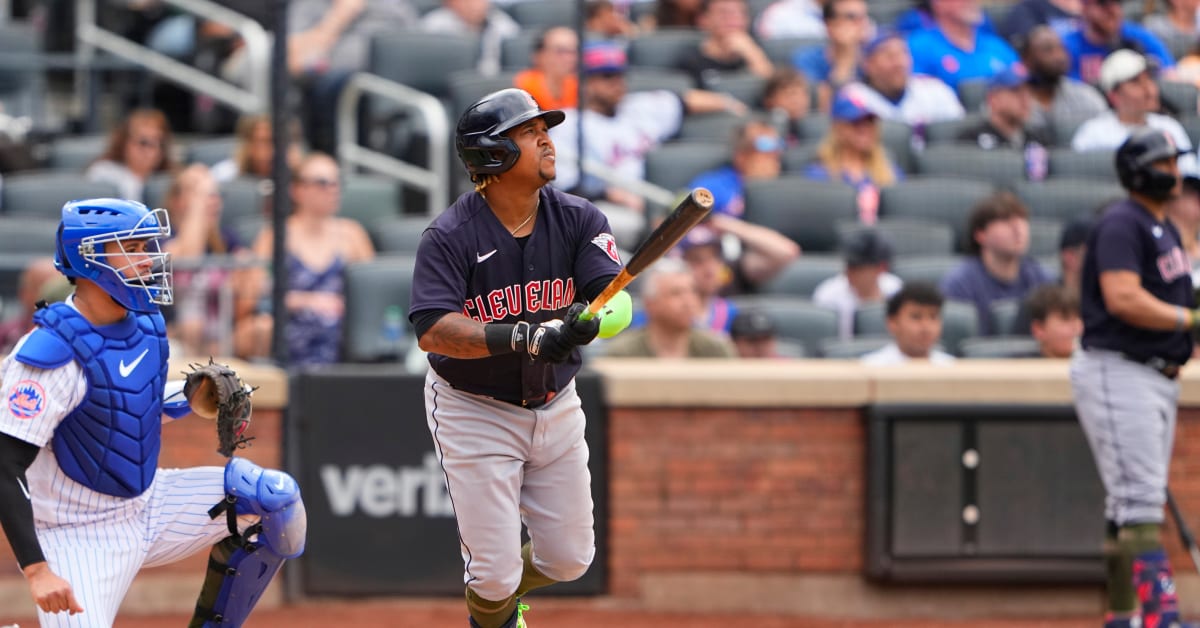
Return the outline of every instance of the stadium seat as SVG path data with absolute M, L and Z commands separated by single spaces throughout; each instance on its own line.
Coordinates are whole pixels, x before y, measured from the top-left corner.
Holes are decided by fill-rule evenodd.
M 187 163 L 199 162 L 208 166 L 212 166 L 224 160 L 232 158 L 239 141 L 235 136 L 219 136 L 194 140 L 188 143 L 185 151 Z
M 1022 153 L 1018 151 L 1001 149 L 987 150 L 967 144 L 935 144 L 929 146 L 917 156 L 918 171 L 923 175 L 960 177 L 990 182 L 997 187 L 1004 187 L 1015 181 L 1025 179 L 1025 162 Z
M 1029 208 L 1031 218 L 1050 218 L 1057 219 L 1065 223 L 1080 217 L 1093 218 L 1099 209 L 1109 202 L 1126 196 L 1123 190 L 1114 180 L 1104 184 L 1093 179 L 1073 179 L 1064 177 L 1048 179 L 1041 182 L 1019 182 L 1013 189 Z
M 729 113 L 719 112 L 685 116 L 677 138 L 682 140 L 730 142 L 735 130 L 745 122 L 745 118 Z
M 79 136 L 66 136 L 55 139 L 49 144 L 49 153 L 47 159 L 47 167 L 56 170 L 68 170 L 82 172 L 89 165 L 99 157 L 106 147 L 108 140 L 108 135 L 81 135 Z
M 664 89 L 671 91 L 677 94 L 681 94 L 695 87 L 692 77 L 681 70 L 653 67 L 631 67 L 626 74 L 627 88 L 629 92 L 650 91 Z
M 837 336 L 837 315 L 833 310 L 818 306 L 807 299 L 769 295 L 732 298 L 740 309 L 753 308 L 766 314 L 775 325 L 779 339 L 792 341 L 802 344 L 807 355 L 819 355 L 819 344 L 821 340 Z
M 507 5 L 507 10 L 516 22 L 525 30 L 537 30 L 552 26 L 567 26 L 574 27 L 577 21 L 576 3 L 559 0 L 526 0 Z
M 814 142 L 818 142 L 828 134 L 831 124 L 830 117 L 826 114 L 814 112 L 799 120 L 798 125 L 798 132 L 802 139 Z
M 367 70 L 372 73 L 444 99 L 449 97 L 450 77 L 455 72 L 474 69 L 478 60 L 480 47 L 478 37 L 466 34 L 428 33 L 417 31 L 406 31 L 402 33 L 391 32 L 383 33 L 371 38 Z
M 365 227 L 369 227 L 380 221 L 401 215 L 400 188 L 396 181 L 387 177 L 366 175 L 354 175 L 346 178 L 342 187 L 340 213 L 344 217 L 354 219 Z
M 221 185 L 221 194 L 223 203 L 222 224 L 230 228 L 235 228 L 239 221 L 249 218 L 260 220 L 264 219 L 264 210 L 267 197 L 263 195 L 264 189 L 260 181 L 256 179 L 243 177 L 226 182 Z M 246 241 L 245 244 L 250 245 L 251 241 Z
M 795 176 L 784 176 L 776 179 L 747 182 L 745 190 L 746 206 L 745 220 L 772 228 L 796 241 L 805 252 L 834 251 L 837 244 L 836 223 L 857 218 L 856 195 L 852 187 L 839 183 L 819 182 Z
M 1194 147 L 1200 146 L 1200 116 L 1196 115 L 1190 116 L 1181 116 L 1179 120 L 1189 137 Z
M 115 198 L 120 196 L 119 189 L 113 183 L 88 181 L 78 173 L 54 171 L 34 171 L 7 174 L 0 189 L 0 215 L 7 216 L 41 217 L 56 220 L 60 220 L 62 205 L 71 200 L 105 197 Z
M 1053 120 L 1050 128 L 1055 143 L 1057 147 L 1067 148 L 1071 147 L 1072 140 L 1078 128 L 1090 118 L 1086 116 L 1074 116 Z
M 982 115 L 977 113 L 968 113 L 965 117 L 952 120 L 944 120 L 927 125 L 924 136 L 927 145 L 942 143 L 958 143 L 958 136 L 963 130 L 978 124 L 983 120 Z
M 11 217 L 0 217 L 0 253 L 7 254 L 21 254 L 54 256 L 55 252 L 56 235 L 58 220 L 47 218 L 34 219 Z
M 967 258 L 963 256 L 947 255 L 935 255 L 933 256 L 921 256 L 901 257 L 896 259 L 891 266 L 891 272 L 901 278 L 904 282 L 923 281 L 937 286 L 945 274 L 960 264 Z
M 891 244 L 894 257 L 904 257 L 928 255 L 952 255 L 954 251 L 954 231 L 947 225 L 926 220 L 895 218 L 882 218 L 873 226 L 866 226 L 856 221 L 839 223 L 836 228 L 840 242 L 845 242 L 848 237 L 859 232 L 874 229 L 882 233 Z
M 892 337 L 885 335 L 874 335 L 849 338 L 850 339 L 830 338 L 822 340 L 819 344 L 820 356 L 830 359 L 857 359 L 867 354 L 882 348 L 892 342 Z
M 1110 182 L 1116 180 L 1117 175 L 1115 168 L 1115 151 L 1106 151 L 1102 150 L 1078 152 L 1068 148 L 1056 148 L 1050 151 L 1049 162 L 1049 175 L 1053 178 L 1075 178 L 1102 179 Z
M 817 160 L 817 143 L 812 141 L 806 141 L 793 146 L 788 147 L 783 154 L 783 170 L 785 173 L 804 174 L 810 164 Z
M 958 85 L 957 90 L 957 95 L 964 108 L 968 112 L 977 112 L 981 111 L 985 102 L 987 90 L 987 79 L 971 79 L 962 81 Z
M 945 177 L 927 177 L 923 176 L 903 180 L 881 191 L 880 208 L 880 217 L 918 219 L 942 223 L 954 229 L 957 250 L 966 250 L 966 224 L 970 213 L 976 204 L 994 193 L 994 187 L 987 182 Z
M 961 342 L 967 338 L 978 335 L 978 316 L 975 306 L 970 303 L 951 300 L 946 300 L 943 306 L 943 330 L 941 343 L 945 350 L 956 355 L 961 355 Z
M 0 302 L 10 302 L 17 294 L 21 275 L 29 262 L 40 255 L 35 255 L 20 253 L 8 253 L 0 249 Z
M 730 94 L 751 108 L 757 108 L 761 106 L 762 98 L 766 83 L 766 79 L 748 72 L 721 73 L 716 79 L 710 82 L 709 89 Z
M 45 95 L 45 72 L 41 71 L 42 39 L 39 26 L 28 20 L 0 20 L 0 56 L 5 62 L 0 67 L 0 110 L 11 116 L 19 117 L 28 116 L 34 121 L 36 129 L 46 126 L 47 121 Z
M 456 72 L 449 78 L 449 98 L 452 109 L 450 123 L 455 124 L 457 120 L 455 116 L 464 111 L 482 97 L 490 93 L 513 86 L 515 72 L 509 71 L 490 76 L 482 74 L 476 70 L 471 69 Z
M 349 362 L 375 362 L 393 360 L 402 356 L 414 339 L 407 317 L 409 307 L 414 258 L 410 256 L 390 256 L 348 265 L 345 270 L 345 311 L 343 329 L 343 360 Z M 404 331 L 401 347 L 387 347 L 381 333 L 387 307 L 396 305 L 402 309 Z
M 1031 218 L 1030 223 L 1030 243 L 1028 255 L 1036 257 L 1055 255 L 1059 252 L 1059 244 L 1064 224 L 1060 220 L 1047 218 Z
M 501 71 L 519 71 L 530 67 L 535 44 L 541 31 L 524 31 L 501 41 Z
M 395 217 L 374 222 L 369 229 L 377 250 L 381 254 L 415 254 L 423 231 L 430 223 L 430 218 L 423 216 L 418 217 Z
M 704 142 L 692 141 L 667 143 L 649 152 L 646 156 L 645 178 L 649 182 L 672 191 L 683 190 L 693 178 L 700 174 L 720 167 L 730 162 L 731 156 L 729 139 L 724 142 Z
M 780 37 L 760 42 L 760 46 L 771 61 L 778 67 L 793 67 L 792 59 L 797 50 L 817 46 L 822 46 L 826 41 L 822 38 L 800 37 Z
M 1013 298 L 993 301 L 989 304 L 989 312 L 991 327 L 1000 336 L 1023 335 L 1027 337 L 1028 333 L 1022 334 L 1017 328 L 1018 320 L 1023 304 L 1021 300 Z
M 767 294 L 805 298 L 811 298 L 816 287 L 823 281 L 841 273 L 845 265 L 843 259 L 836 255 L 806 253 L 792 262 L 773 278 L 762 286 L 761 293 Z
M 963 358 L 974 359 L 998 359 L 1031 358 L 1040 357 L 1040 347 L 1037 341 L 1028 336 L 992 336 L 990 337 L 972 337 L 963 339 L 959 345 L 959 353 Z
M 704 33 L 694 29 L 680 29 L 668 28 L 641 35 L 630 40 L 628 52 L 628 59 L 631 66 L 667 68 L 676 68 L 684 53 L 696 47 L 704 39 Z
M 1198 91 L 1196 86 L 1191 83 L 1167 80 L 1159 81 L 1162 104 L 1172 110 L 1173 108 L 1175 117 L 1195 116 L 1199 114 L 1198 107 Z
M 150 177 L 144 185 L 142 202 L 151 208 L 166 207 L 169 190 L 174 177 L 169 173 L 156 173 Z

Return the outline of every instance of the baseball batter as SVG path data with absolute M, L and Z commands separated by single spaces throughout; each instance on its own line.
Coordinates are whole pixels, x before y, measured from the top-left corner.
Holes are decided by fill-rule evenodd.
M 1086 435 L 1106 491 L 1105 515 L 1108 523 L 1105 546 L 1109 605 L 1105 628 L 1169 627 L 1181 626 L 1173 577 L 1161 540 L 1169 462 L 1173 445 L 1179 389 L 1178 373 L 1193 351 L 1192 331 L 1200 322 L 1194 301 L 1190 267 L 1176 227 L 1166 220 L 1165 205 L 1181 186 L 1177 158 L 1183 153 L 1165 132 L 1142 127 L 1134 131 L 1116 152 L 1116 170 L 1128 197 L 1107 207 L 1088 238 L 1081 285 L 1081 311 L 1085 326 L 1081 350 L 1075 352 L 1069 368 L 1077 416 Z
M 541 110 L 529 94 L 516 88 L 491 93 L 467 109 L 456 126 L 456 148 L 477 187 L 442 213 L 424 233 L 417 252 L 410 315 L 422 348 L 431 354 L 425 394 L 427 417 L 458 522 L 470 625 L 485 628 L 525 626 L 520 598 L 531 589 L 582 576 L 594 556 L 594 532 L 584 417 L 573 379 L 582 362 L 577 348 L 597 335 L 598 319 L 580 320 L 584 299 L 594 299 L 622 267 L 607 220 L 593 204 L 545 185 L 555 177 L 555 150 L 547 130 L 565 119 L 561 110 Z M 521 547 L 521 521 L 526 524 L 532 541 Z
M 159 305 L 172 303 L 170 257 L 157 244 L 171 232 L 165 211 L 122 199 L 73 200 L 63 207 L 56 243 L 56 267 L 76 284 L 69 300 L 40 309 L 34 316 L 36 326 L 0 364 L 0 523 L 23 571 L 43 627 L 110 627 L 135 575 L 141 568 L 169 563 L 211 547 L 208 575 L 198 600 L 191 627 L 241 626 L 283 561 L 303 552 L 306 514 L 295 482 L 286 474 L 235 457 L 224 467 L 157 470 L 163 421 L 191 414 L 180 382 L 167 383 L 168 345 Z

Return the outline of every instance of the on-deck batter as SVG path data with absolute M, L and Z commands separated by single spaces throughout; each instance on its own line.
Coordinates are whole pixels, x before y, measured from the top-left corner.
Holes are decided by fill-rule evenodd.
M 1175 226 L 1166 219 L 1165 203 L 1181 189 L 1177 158 L 1184 154 L 1166 133 L 1144 127 L 1135 130 L 1116 152 L 1116 170 L 1129 197 L 1108 206 L 1088 237 L 1081 283 L 1081 311 L 1085 326 L 1081 350 L 1074 352 L 1070 374 L 1077 416 L 1086 435 L 1106 491 L 1105 515 L 1108 522 L 1105 545 L 1109 607 L 1105 628 L 1181 627 L 1172 571 L 1163 548 L 1161 536 L 1169 465 L 1173 444 L 1179 388 L 1178 371 L 1193 353 L 1192 333 L 1198 323 L 1189 264 Z
M 180 418 L 190 413 L 180 382 L 167 383 L 168 345 L 159 305 L 171 303 L 170 261 L 157 242 L 171 233 L 165 211 L 118 199 L 72 201 L 63 207 L 56 245 L 56 267 L 77 285 L 69 301 L 42 308 L 33 316 L 36 326 L 0 364 L 0 522 L 24 572 L 43 627 L 110 627 L 135 574 L 142 568 L 169 563 L 211 546 L 210 568 L 190 626 L 241 626 L 285 558 L 293 558 L 303 552 L 306 515 L 293 478 L 237 457 L 223 467 L 157 470 L 163 418 Z M 210 516 L 209 510 L 221 503 L 231 514 Z
M 547 130 L 564 119 L 562 111 L 542 111 L 529 94 L 516 88 L 492 93 L 468 108 L 457 124 L 456 147 L 476 186 L 440 215 L 423 235 L 417 253 L 410 314 L 421 348 L 431 353 L 426 386 L 427 417 L 458 521 L 470 625 L 485 628 L 525 626 L 519 598 L 535 587 L 576 579 L 586 571 L 595 552 L 584 414 L 572 380 L 582 362 L 576 346 L 590 342 L 598 334 L 598 319 L 580 320 L 584 299 L 594 299 L 622 267 L 607 219 L 592 203 L 545 185 L 555 177 L 554 147 Z M 521 521 L 526 524 L 532 541 L 521 547 Z

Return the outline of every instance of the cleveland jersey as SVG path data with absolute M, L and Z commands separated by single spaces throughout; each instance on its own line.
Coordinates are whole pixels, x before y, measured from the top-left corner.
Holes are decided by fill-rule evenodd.
M 522 242 L 512 236 L 477 192 L 464 194 L 426 229 L 418 248 L 412 288 L 410 321 L 429 311 L 457 312 L 485 324 L 527 322 L 533 325 L 564 316 L 571 303 L 596 296 L 581 294 L 586 286 L 602 286 L 619 273 L 622 266 L 607 219 L 594 205 L 584 199 L 544 186 L 540 191 L 540 204 L 533 232 Z M 581 361 L 577 349 L 566 363 L 556 365 L 532 360 L 524 352 L 473 359 L 458 359 L 431 353 L 428 360 L 435 371 L 459 390 L 511 401 L 538 398 L 563 388 L 578 371 Z

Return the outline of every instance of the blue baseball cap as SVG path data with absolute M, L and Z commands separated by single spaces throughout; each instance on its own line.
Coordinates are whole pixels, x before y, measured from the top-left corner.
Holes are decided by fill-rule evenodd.
M 870 39 L 863 45 L 862 52 L 864 57 L 872 54 L 883 44 L 890 40 L 895 39 L 903 41 L 905 39 L 900 32 L 889 28 L 879 28 L 874 37 Z
M 990 91 L 994 89 L 1014 89 L 1026 84 L 1028 80 L 1028 75 L 1023 66 L 1019 64 L 1015 64 L 1007 67 L 990 77 L 987 82 L 987 89 Z
M 861 94 L 851 89 L 841 89 L 833 101 L 830 114 L 832 119 L 849 122 L 856 122 L 864 119 L 878 117 L 875 113 L 867 107 Z
M 627 68 L 627 56 L 624 48 L 620 43 L 609 41 L 597 41 L 586 44 L 582 51 L 582 69 L 585 74 L 610 73 L 624 73 Z

